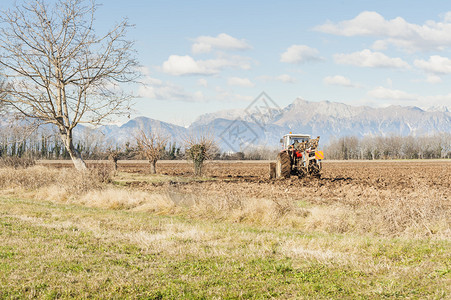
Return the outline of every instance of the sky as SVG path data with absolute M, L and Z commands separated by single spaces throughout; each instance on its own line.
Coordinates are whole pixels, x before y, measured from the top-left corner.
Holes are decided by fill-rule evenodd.
M 132 88 L 137 97 L 131 117 L 144 116 L 180 125 L 187 126 L 202 114 L 228 109 L 244 109 L 264 90 L 282 109 L 298 97 L 315 102 L 327 100 L 356 106 L 363 105 L 382 107 L 393 105 L 427 107 L 434 106 L 451 106 L 451 1 L 436 0 L 424 1 L 409 0 L 389 1 L 331 1 L 191 1 L 97 0 L 100 5 L 96 17 L 96 29 L 100 35 L 125 17 L 135 26 L 129 30 L 128 38 L 134 40 L 142 73 L 141 84 Z M 0 8 L 4 9 L 14 1 L 2 1 Z

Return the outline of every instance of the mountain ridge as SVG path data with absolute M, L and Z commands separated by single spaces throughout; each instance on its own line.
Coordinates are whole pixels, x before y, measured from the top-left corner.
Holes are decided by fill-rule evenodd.
M 135 129 L 161 130 L 177 139 L 182 135 L 188 133 L 208 130 L 213 132 L 215 136 L 220 137 L 220 146 L 225 150 L 239 151 L 252 144 L 277 146 L 281 136 L 289 132 L 303 133 L 321 137 L 323 145 L 327 143 L 332 139 L 344 136 L 386 136 L 391 134 L 404 136 L 409 135 L 415 136 L 443 132 L 451 133 L 451 113 L 446 106 L 429 108 L 425 110 L 418 107 L 394 105 L 386 107 L 354 106 L 338 102 L 327 101 L 313 102 L 297 97 L 293 102 L 280 110 L 276 117 L 268 119 L 270 112 L 266 115 L 256 115 L 243 109 L 236 109 L 226 110 L 200 115 L 188 128 L 144 117 L 135 118 L 117 129 L 124 132 L 124 128 Z M 240 140 L 229 141 L 237 137 L 230 134 L 235 129 L 240 127 L 245 132 Z M 262 118 L 267 121 L 262 125 L 257 119 Z M 119 134 L 119 136 L 130 136 L 128 129 L 126 134 Z M 140 120 L 133 126 L 136 120 Z
M 187 135 L 199 132 L 210 132 L 217 137 L 220 148 L 224 151 L 241 151 L 251 145 L 263 145 L 277 147 L 281 136 L 289 132 L 308 134 L 315 136 L 321 136 L 321 144 L 325 145 L 332 140 L 344 136 L 355 136 L 359 137 L 396 135 L 405 136 L 409 135 L 418 136 L 445 132 L 451 134 L 451 110 L 446 106 L 433 107 L 425 109 L 413 106 L 406 106 L 394 105 L 386 107 L 354 106 L 338 102 L 327 101 L 313 102 L 297 97 L 293 102 L 281 109 L 272 108 L 265 110 L 234 109 L 214 112 L 200 115 L 188 128 L 170 123 L 142 116 L 132 119 L 121 125 L 106 125 L 100 126 L 96 129 L 105 137 L 109 144 L 123 145 L 127 142 L 133 142 L 134 138 L 139 131 L 158 131 L 170 137 L 172 142 L 180 143 Z M 76 136 L 83 137 L 84 126 L 76 126 Z M 8 125 L 8 119 L 0 119 L 0 128 Z

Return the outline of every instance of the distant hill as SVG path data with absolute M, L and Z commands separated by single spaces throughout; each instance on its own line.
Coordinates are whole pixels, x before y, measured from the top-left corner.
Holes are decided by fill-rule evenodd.
M 144 117 L 139 117 L 131 120 L 121 126 L 111 125 L 100 126 L 98 129 L 106 139 L 112 143 L 123 144 L 128 141 L 133 141 L 135 134 L 140 130 L 158 130 L 167 135 L 171 136 L 173 141 L 179 141 L 190 132 L 210 131 L 217 137 L 219 144 L 223 151 L 239 151 L 250 145 L 278 146 L 280 137 L 288 132 L 309 134 L 315 137 L 321 135 L 321 144 L 325 145 L 333 138 L 338 138 L 344 136 L 385 136 L 393 134 L 403 136 L 411 135 L 418 136 L 444 132 L 451 133 L 451 113 L 448 107 L 432 107 L 424 110 L 417 107 L 391 106 L 383 108 L 375 108 L 367 106 L 353 106 L 341 103 L 327 101 L 313 102 L 298 98 L 291 104 L 277 112 L 271 111 L 259 115 L 255 112 L 247 112 L 243 109 L 227 110 L 201 115 L 188 128 Z M 0 127 L 8 125 L 7 120 L 0 120 Z M 81 132 L 84 127 L 80 126 L 76 132 Z M 255 122 L 264 119 L 264 124 Z
M 213 127 L 217 133 L 224 132 L 238 117 L 251 128 L 258 137 L 256 143 L 276 146 L 281 136 L 288 132 L 309 134 L 313 136 L 321 136 L 321 141 L 324 145 L 329 142 L 331 138 L 345 136 L 386 136 L 392 134 L 404 136 L 409 135 L 417 136 L 442 132 L 451 132 L 451 113 L 447 107 L 437 107 L 426 110 L 415 107 L 391 106 L 383 108 L 374 108 L 367 106 L 354 106 L 329 101 L 311 102 L 298 98 L 291 104 L 281 110 L 280 115 L 269 122 L 262 128 L 256 125 L 251 116 L 247 115 L 243 111 L 222 111 L 201 116 L 191 125 L 197 127 Z M 222 120 L 219 124 L 216 120 Z
M 116 142 L 118 144 L 123 144 L 129 141 L 133 141 L 134 137 L 140 130 L 146 131 L 158 131 L 165 135 L 170 136 L 173 141 L 179 140 L 187 132 L 186 128 L 176 125 L 149 118 L 145 117 L 138 117 L 129 121 L 121 126 L 113 125 L 107 125 L 99 127 L 99 129 L 105 136 L 107 140 Z

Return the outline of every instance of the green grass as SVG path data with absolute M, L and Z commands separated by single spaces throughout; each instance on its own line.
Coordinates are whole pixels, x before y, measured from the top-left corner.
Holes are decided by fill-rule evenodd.
M 235 299 L 300 298 L 445 298 L 450 296 L 451 242 L 442 240 L 386 238 L 343 235 L 256 227 L 240 224 L 201 221 L 176 217 L 156 216 L 141 212 L 119 211 L 20 199 L 0 198 L 0 298 L 107 298 L 116 297 L 162 299 L 208 299 L 212 298 Z

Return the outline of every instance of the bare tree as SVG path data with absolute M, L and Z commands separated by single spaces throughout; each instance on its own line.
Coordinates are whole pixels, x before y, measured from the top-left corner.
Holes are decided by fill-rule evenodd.
M 441 135 L 440 133 L 440 138 L 442 147 L 442 151 L 441 158 L 450 158 L 451 152 L 451 134 L 449 133 L 442 133 Z
M 107 149 L 108 159 L 113 165 L 113 169 L 115 173 L 117 172 L 118 168 L 118 163 L 117 163 L 120 157 L 121 152 L 119 148 L 116 147 L 115 149 L 113 148 L 109 148 Z
M 192 160 L 194 167 L 194 172 L 195 176 L 201 176 L 202 174 L 204 163 L 205 161 L 213 158 L 218 151 L 218 148 L 215 141 L 214 136 L 211 132 L 201 132 L 199 133 L 191 133 L 184 138 L 185 150 L 188 160 Z
M 126 33 L 130 25 L 125 19 L 105 34 L 97 36 L 93 27 L 95 13 L 98 6 L 94 1 L 76 0 L 59 0 L 51 4 L 43 0 L 26 0 L 21 4 L 16 4 L 12 9 L 0 12 L 0 77 L 7 78 L 7 84 L 3 87 L 0 100 L 14 108 L 26 117 L 35 119 L 41 124 L 53 124 L 57 127 L 61 138 L 77 169 L 86 169 L 86 166 L 73 144 L 73 129 L 80 123 L 99 124 L 113 115 L 126 113 L 129 109 L 131 96 L 121 90 L 121 83 L 134 81 L 137 77 L 137 63 L 134 57 L 133 43 L 126 40 Z
M 142 129 L 136 137 L 136 141 L 138 146 L 138 151 L 149 160 L 150 165 L 151 169 L 150 170 L 151 174 L 156 174 L 156 165 L 157 161 L 161 158 L 164 153 L 165 148 L 168 143 L 169 138 L 160 132 L 149 132 L 147 135 Z

